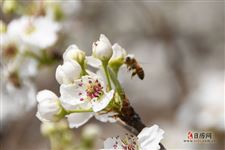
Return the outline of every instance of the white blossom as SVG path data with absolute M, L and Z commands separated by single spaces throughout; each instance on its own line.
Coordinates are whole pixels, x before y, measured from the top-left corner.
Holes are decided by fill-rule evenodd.
M 85 57 L 85 53 L 81 50 L 75 45 L 70 45 L 72 46 L 69 46 L 66 50 L 63 55 L 63 60 L 65 61 L 74 60 L 78 62 L 78 63 L 82 65 L 84 63 Z
M 112 149 L 117 149 L 136 150 L 159 150 L 160 148 L 159 142 L 163 137 L 164 131 L 157 126 L 158 125 L 154 125 L 151 127 L 146 127 L 141 131 L 137 137 L 132 135 L 128 135 L 121 139 L 120 137 L 115 137 L 109 138 L 104 141 L 104 148 L 105 150 Z
M 91 76 L 85 75 L 87 76 L 82 76 L 82 78 L 74 81 L 74 83 L 72 84 L 67 85 L 63 84 L 60 86 L 61 100 L 63 106 L 68 110 L 73 110 L 78 108 L 83 109 L 93 109 L 94 112 L 97 112 L 103 110 L 109 103 L 112 99 L 114 94 L 114 90 L 112 90 L 108 92 L 106 92 L 106 88 L 101 78 L 95 75 L 96 76 Z
M 29 45 L 34 46 L 39 48 L 44 49 L 53 45 L 54 45 L 58 38 L 57 33 L 58 32 L 60 28 L 59 24 L 53 21 L 46 17 L 35 17 L 23 16 L 23 17 L 16 19 L 10 22 L 8 26 L 8 31 L 10 35 L 14 35 L 17 39 Z
M 158 125 L 153 125 L 153 126 L 149 128 L 149 127 L 144 128 L 139 134 L 137 137 L 138 137 L 138 141 L 140 145 L 140 147 L 142 150 L 149 149 L 156 150 L 160 149 L 160 147 L 159 143 L 163 137 L 164 131 L 161 129 L 160 129 Z
M 120 65 L 124 63 L 124 60 L 127 54 L 125 49 L 122 48 L 119 44 L 115 43 L 112 47 L 113 50 L 113 54 L 110 60 L 109 59 L 109 63 L 113 64 L 111 63 L 117 63 L 118 64 L 119 62 Z
M 193 90 L 187 98 L 184 104 L 180 106 L 179 112 L 177 117 L 178 121 L 183 127 L 187 128 L 191 126 L 193 126 L 199 129 L 209 130 L 210 129 L 225 131 L 224 118 L 224 71 L 212 71 L 206 70 L 203 74 L 199 76 L 199 79 L 197 83 L 196 89 Z M 185 118 L 185 120 L 182 119 Z
M 1 75 L 0 89 L 1 105 L 1 115 L 0 120 L 3 124 L 3 125 L 7 123 L 9 121 L 18 119 L 24 115 L 31 110 L 35 106 L 36 102 L 35 97 L 36 93 L 36 89 L 33 83 L 29 79 L 25 79 L 21 81 L 19 81 L 16 85 L 10 80 L 15 80 L 13 79 L 8 79 L 7 75 L 6 77 L 4 73 L 4 72 L 1 67 L 0 69 Z M 18 81 L 13 81 L 16 82 Z
M 111 57 L 113 53 L 112 48 L 112 46 L 110 42 L 107 37 L 103 34 L 101 34 L 99 40 L 99 41 L 93 43 L 92 48 L 94 58 L 95 57 L 103 61 L 108 61 Z
M 61 111 L 62 109 L 59 103 L 59 99 L 57 95 L 54 93 L 48 90 L 41 90 L 37 95 L 38 106 L 38 110 L 36 115 L 40 120 L 44 122 L 47 121 L 55 121 L 59 119 L 57 116 Z
M 64 65 L 59 65 L 56 70 L 56 75 L 55 73 L 56 80 L 57 80 L 59 84 L 69 84 L 74 82 L 75 80 L 80 78 L 82 70 L 80 65 L 75 61 L 67 61 L 62 64 Z
M 0 55 L 2 55 L 3 61 L 7 63 L 8 62 L 12 60 L 12 59 L 16 57 L 16 56 L 19 52 L 20 48 L 21 45 L 19 45 L 17 39 L 16 40 L 13 36 L 9 35 L 6 31 L 5 33 L 0 33 L 1 40 L 0 43 L 0 53 L 1 51 Z

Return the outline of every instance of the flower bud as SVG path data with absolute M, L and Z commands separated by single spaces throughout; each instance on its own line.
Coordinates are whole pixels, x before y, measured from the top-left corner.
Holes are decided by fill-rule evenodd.
M 112 46 L 113 52 L 113 54 L 110 60 L 109 61 L 109 65 L 113 67 L 120 67 L 124 62 L 124 60 L 127 54 L 125 50 L 119 45 L 117 43 Z
M 50 135 L 55 132 L 59 132 L 58 133 L 61 131 L 62 132 L 68 129 L 69 129 L 68 124 L 66 121 L 67 120 L 63 120 L 63 119 L 57 122 L 45 122 L 41 124 L 41 133 L 46 136 L 49 135 Z
M 82 132 L 82 136 L 86 139 L 91 139 L 96 137 L 97 135 L 98 137 L 101 131 L 99 127 L 97 125 L 93 124 L 90 124 L 85 126 L 83 131 Z
M 55 131 L 55 127 L 53 122 L 44 122 L 46 123 L 42 123 L 41 126 L 41 133 L 46 136 L 49 135 Z
M 36 99 L 37 97 L 38 105 L 38 110 L 36 115 L 40 120 L 44 122 L 47 121 L 56 121 L 62 118 L 60 117 L 63 109 L 62 108 L 59 104 L 59 99 L 56 94 L 48 90 L 43 90 L 38 93 Z
M 3 4 L 3 12 L 6 13 L 6 14 L 15 12 L 17 5 L 17 1 L 15 0 L 5 0 Z
M 82 66 L 84 64 L 85 56 L 85 52 L 81 51 L 76 45 L 72 45 L 68 47 L 64 53 L 63 56 L 64 61 L 66 61 L 71 60 L 71 59 L 76 61 Z
M 56 75 L 55 73 L 56 80 L 57 80 L 59 84 L 68 84 L 72 83 L 77 79 L 79 79 L 82 72 L 81 66 L 75 61 L 65 61 L 63 65 L 59 65 L 56 70 Z
M 93 43 L 92 48 L 94 58 L 95 57 L 101 60 L 102 61 L 108 61 L 111 57 L 113 53 L 112 48 L 112 46 L 110 42 L 107 37 L 103 34 L 101 34 L 99 40 L 99 41 Z

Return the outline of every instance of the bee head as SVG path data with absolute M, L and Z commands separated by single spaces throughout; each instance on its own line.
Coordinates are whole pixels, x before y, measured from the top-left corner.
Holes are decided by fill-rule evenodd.
M 125 59 L 125 62 L 129 62 L 135 57 L 132 55 L 127 55 Z
M 125 59 L 126 62 L 130 62 L 131 59 L 128 55 Z

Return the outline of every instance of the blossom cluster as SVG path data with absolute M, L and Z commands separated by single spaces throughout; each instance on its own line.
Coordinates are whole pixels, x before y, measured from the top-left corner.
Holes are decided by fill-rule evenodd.
M 3 99 L 2 104 L 12 109 L 3 109 L 3 117 L 1 117 L 4 123 L 11 118 L 17 118 L 21 114 L 28 110 L 34 106 L 36 102 L 35 98 L 36 92 L 36 88 L 33 81 L 34 78 L 37 74 L 40 66 L 49 65 L 55 61 L 50 50 L 56 43 L 58 39 L 58 33 L 61 28 L 61 24 L 52 18 L 48 16 L 49 12 L 44 15 L 35 14 L 31 14 L 24 12 L 26 9 L 19 11 L 15 8 L 19 7 L 23 8 L 23 6 L 18 6 L 19 2 L 15 0 L 10 1 L 4 1 L 3 6 L 3 15 L 11 15 L 13 16 L 13 19 L 9 21 L 1 20 L 0 23 L 0 38 L 1 36 L 0 48 L 1 66 L 0 64 L 1 77 L 3 82 L 1 82 L 1 91 L 0 95 Z M 15 107 L 17 111 L 16 116 L 14 111 L 9 111 L 14 109 Z M 15 12 L 16 11 L 20 12 L 19 14 Z M 36 4 L 31 6 L 38 6 Z M 18 14 L 19 15 L 13 15 L 14 14 Z
M 99 41 L 93 43 L 93 52 L 92 56 L 86 56 L 86 54 L 75 45 L 69 46 L 63 55 L 63 64 L 57 67 L 55 75 L 56 79 L 60 85 L 60 97 L 56 96 L 52 91 L 46 90 L 40 91 L 37 95 L 37 99 L 39 103 L 37 115 L 40 120 L 45 121 L 55 121 L 60 119 L 64 117 L 64 116 L 68 119 L 69 125 L 71 128 L 80 126 L 87 122 L 93 115 L 97 119 L 104 122 L 116 122 L 116 116 L 119 110 L 115 108 L 117 108 L 115 102 L 115 89 L 112 89 L 110 82 L 105 83 L 104 76 L 96 74 L 88 69 L 88 65 L 99 67 L 98 70 L 102 67 L 105 70 L 107 78 L 109 78 L 108 74 L 108 66 L 102 65 L 106 63 L 108 64 L 111 61 L 125 61 L 120 57 L 124 58 L 126 56 L 125 51 L 116 43 L 113 47 L 106 36 L 102 34 L 100 37 Z
M 56 80 L 60 85 L 60 97 L 51 91 L 47 90 L 42 90 L 37 94 L 38 108 L 36 116 L 43 122 L 54 122 L 66 117 L 70 128 L 77 128 L 81 126 L 94 116 L 98 120 L 105 122 L 116 122 L 119 114 L 121 113 L 121 109 L 123 102 L 123 96 L 121 86 L 117 78 L 117 74 L 119 69 L 125 62 L 127 54 L 123 48 L 117 44 L 112 45 L 108 38 L 105 35 L 101 34 L 99 40 L 92 45 L 92 56 L 86 56 L 85 52 L 79 49 L 77 45 L 72 45 L 67 48 L 63 55 L 63 64 L 58 66 L 55 73 Z M 132 138 L 126 136 L 126 139 L 112 138 L 107 139 L 104 144 L 105 149 L 131 149 L 135 150 L 142 149 L 142 150 L 149 149 L 160 149 L 159 143 L 162 138 L 164 131 L 156 125 L 149 128 L 145 127 L 137 137 L 133 136 Z M 90 71 L 89 66 L 91 66 L 97 69 L 97 73 Z M 98 73 L 100 69 L 103 70 L 104 74 Z

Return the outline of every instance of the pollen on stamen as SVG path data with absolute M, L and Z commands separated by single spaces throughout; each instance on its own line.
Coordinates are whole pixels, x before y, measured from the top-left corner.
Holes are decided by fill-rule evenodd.
M 80 86 L 81 86 L 84 84 L 82 83 L 77 84 Z
M 81 96 L 82 94 L 80 91 L 78 95 Z
M 83 101 L 84 99 L 85 98 L 80 98 L 80 101 Z

